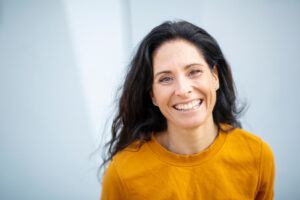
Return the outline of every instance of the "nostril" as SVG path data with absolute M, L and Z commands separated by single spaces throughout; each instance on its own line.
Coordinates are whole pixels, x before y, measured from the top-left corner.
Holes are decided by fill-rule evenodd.
M 192 93 L 192 89 L 184 88 L 179 88 L 181 89 L 177 89 L 175 93 L 175 94 L 180 96 L 184 96 L 188 95 L 188 96 Z

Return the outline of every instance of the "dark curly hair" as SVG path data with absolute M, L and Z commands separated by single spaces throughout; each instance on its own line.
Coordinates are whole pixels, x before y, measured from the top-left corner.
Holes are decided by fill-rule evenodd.
M 220 124 L 223 123 L 229 124 L 233 128 L 237 127 L 240 128 L 241 124 L 237 119 L 242 109 L 238 109 L 236 103 L 236 97 L 234 84 L 230 67 L 225 59 L 223 54 L 216 40 L 204 30 L 186 21 L 179 21 L 175 22 L 167 21 L 156 27 L 143 39 L 138 48 L 136 53 L 129 66 L 129 70 L 126 77 L 125 82 L 122 88 L 117 112 L 112 124 L 111 132 L 113 137 L 106 145 L 108 156 L 104 158 L 103 165 L 112 159 L 113 156 L 137 140 L 141 146 L 144 141 L 151 140 L 151 132 L 159 132 L 165 130 L 167 127 L 166 119 L 162 114 L 158 108 L 153 105 L 150 95 L 150 91 L 152 91 L 153 73 L 153 52 L 164 43 L 171 40 L 182 39 L 190 42 L 198 48 L 204 57 L 211 70 L 216 66 L 218 73 L 220 86 L 217 92 L 216 103 L 213 110 L 213 115 L 214 123 L 221 129 Z

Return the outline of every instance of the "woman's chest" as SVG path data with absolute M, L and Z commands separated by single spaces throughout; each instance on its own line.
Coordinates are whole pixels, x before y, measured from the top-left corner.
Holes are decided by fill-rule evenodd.
M 256 194 L 258 179 L 258 172 L 255 166 L 251 166 L 245 162 L 244 166 L 239 163 L 221 163 L 216 162 L 196 167 L 179 167 L 162 165 L 142 173 L 138 173 L 130 177 L 127 177 L 124 181 L 129 193 L 130 199 L 172 199 L 174 200 L 178 199 L 182 200 L 189 199 L 250 199 L 254 199 Z

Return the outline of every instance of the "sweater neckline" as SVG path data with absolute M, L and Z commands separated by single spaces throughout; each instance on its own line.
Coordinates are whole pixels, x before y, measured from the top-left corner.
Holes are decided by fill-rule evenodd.
M 205 162 L 211 159 L 219 152 L 223 145 L 226 139 L 227 135 L 227 134 L 220 129 L 218 133 L 218 135 L 211 145 L 205 150 L 201 152 L 195 154 L 189 155 L 183 155 L 174 153 L 169 151 L 165 148 L 159 143 L 154 135 L 154 133 L 152 133 L 151 138 L 151 140 L 147 142 L 148 146 L 158 159 L 164 162 L 172 165 L 181 166 L 191 166 L 200 165 Z

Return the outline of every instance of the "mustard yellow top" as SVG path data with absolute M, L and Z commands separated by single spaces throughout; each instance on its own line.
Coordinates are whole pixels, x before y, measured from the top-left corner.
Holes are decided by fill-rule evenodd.
M 107 168 L 103 179 L 101 200 L 114 200 L 118 199 L 139 200 L 190 200 L 235 199 L 239 200 L 268 199 L 273 199 L 273 191 L 275 168 L 273 155 L 269 146 L 258 137 L 241 129 L 235 129 L 228 133 L 220 131 L 218 136 L 211 146 L 203 152 L 191 155 L 181 155 L 170 152 L 160 145 L 152 134 L 152 140 L 143 144 L 139 150 L 129 147 L 115 155 Z

